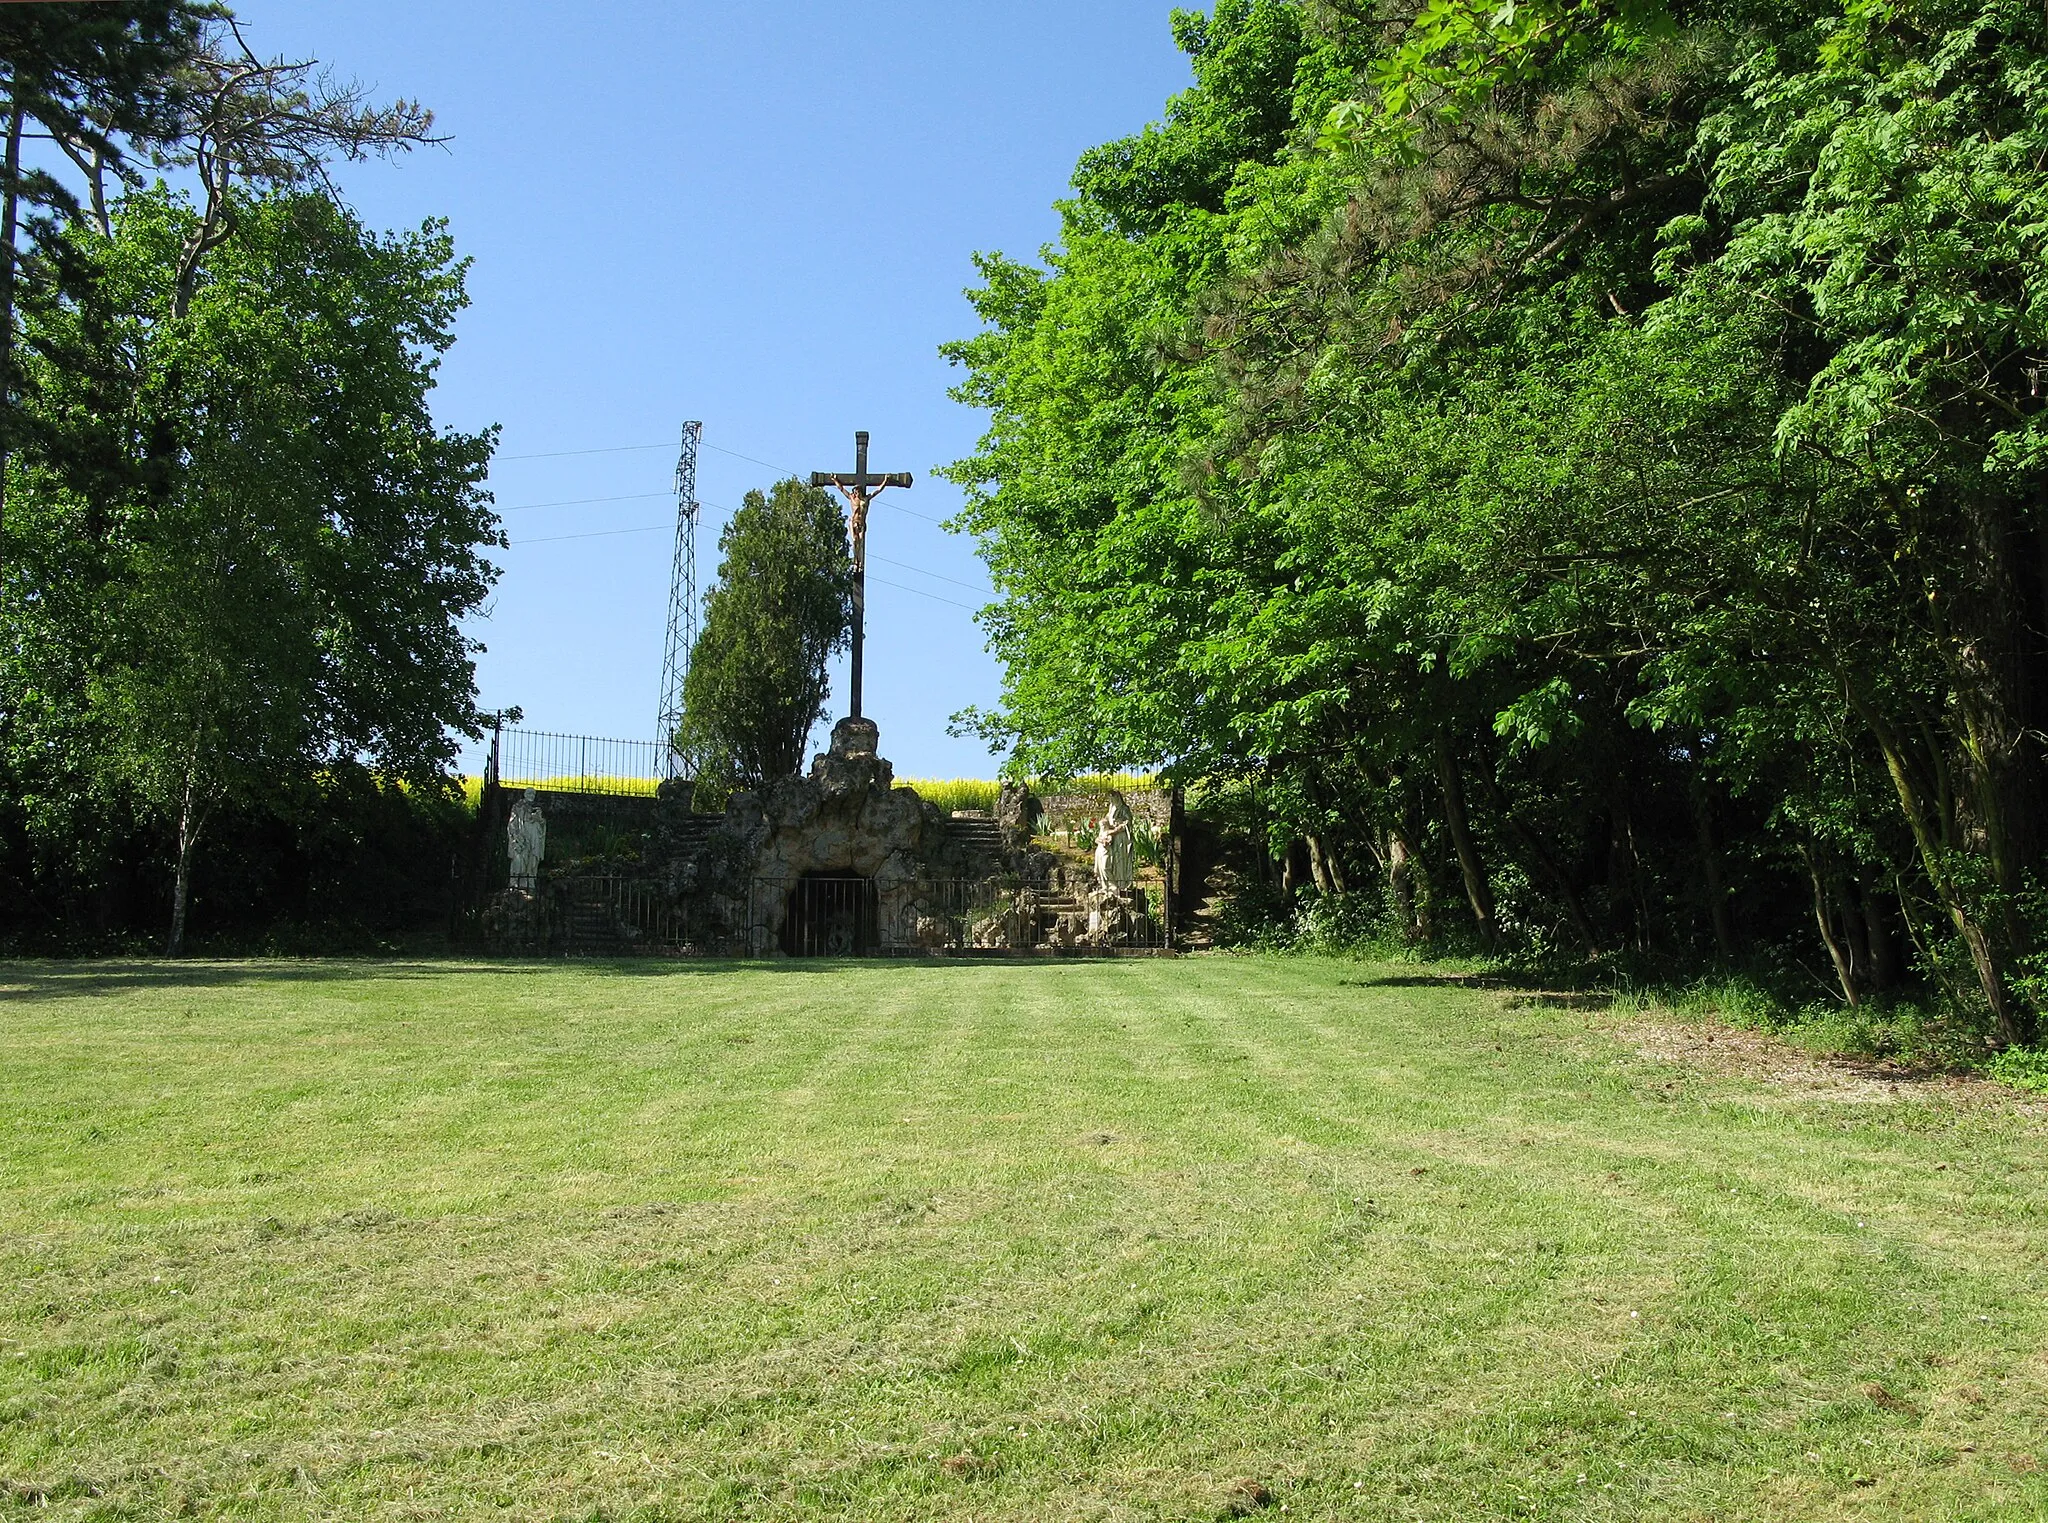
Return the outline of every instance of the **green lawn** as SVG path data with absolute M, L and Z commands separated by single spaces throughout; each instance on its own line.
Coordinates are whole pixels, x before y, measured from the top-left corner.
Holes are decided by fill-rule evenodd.
M 1251 1511 L 1334 1519 L 1982 1519 L 2048 1517 L 2048 1120 L 1989 1086 L 1833 1081 L 1743 1043 L 1644 1029 L 1643 1019 L 1463 985 L 1416 970 L 1337 962 L 1214 958 L 1055 964 L 544 965 L 280 964 L 0 966 L 0 1517 L 1198 1519 Z

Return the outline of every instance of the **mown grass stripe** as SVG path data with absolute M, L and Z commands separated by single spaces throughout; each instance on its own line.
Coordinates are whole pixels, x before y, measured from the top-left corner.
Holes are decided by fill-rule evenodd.
M 15 965 L 0 972 L 0 1474 L 43 1515 L 350 1517 L 388 1513 L 669 1518 L 1216 1517 L 1234 1477 L 1256 1475 L 1295 1516 L 1345 1518 L 2020 1518 L 2048 1510 L 2036 1414 L 2048 1400 L 2041 1120 L 2017 1105 L 1930 1089 L 1851 1104 L 1762 1073 L 1691 1071 L 1642 1055 L 1623 1016 L 1529 1005 L 1416 970 L 1315 960 L 1223 959 L 1047 965 Z

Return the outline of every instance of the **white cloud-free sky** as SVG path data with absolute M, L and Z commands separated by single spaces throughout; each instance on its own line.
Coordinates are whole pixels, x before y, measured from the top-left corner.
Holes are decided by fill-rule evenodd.
M 431 106 L 451 145 L 343 172 L 346 192 L 374 226 L 396 227 L 443 215 L 472 267 L 471 300 L 438 390 L 437 417 L 453 427 L 504 426 L 493 486 L 514 544 L 480 635 L 485 706 L 519 705 L 536 728 L 652 739 L 670 563 L 671 477 L 680 422 L 702 418 L 700 578 L 715 569 L 717 529 L 743 492 L 788 469 L 850 468 L 853 430 L 871 430 L 874 468 L 916 472 L 916 488 L 883 496 L 872 521 L 866 704 L 901 775 L 991 775 L 983 743 L 946 735 L 949 714 L 997 699 L 1000 677 L 970 616 L 987 584 L 970 543 L 941 531 L 960 494 L 930 472 L 969 451 L 983 419 L 945 396 L 956 375 L 935 351 L 976 326 L 963 296 L 977 249 L 1030 256 L 1057 231 L 1053 210 L 1081 150 L 1152 121 L 1190 73 L 1170 41 L 1167 0 L 941 0 L 543 3 L 539 0 L 238 0 L 257 51 L 317 55 L 342 73 Z M 831 707 L 844 707 L 843 661 Z

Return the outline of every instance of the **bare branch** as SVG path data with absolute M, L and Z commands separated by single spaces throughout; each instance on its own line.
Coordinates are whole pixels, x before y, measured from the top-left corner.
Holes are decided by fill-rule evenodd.
M 339 77 L 314 59 L 260 58 L 250 47 L 238 23 L 230 17 L 211 33 L 191 69 L 189 115 L 177 144 L 156 156 L 159 166 L 192 168 L 205 191 L 200 220 L 181 257 L 176 310 L 186 311 L 205 255 L 232 234 L 230 201 L 237 182 L 268 190 L 312 190 L 337 201 L 341 198 L 328 170 L 334 160 L 361 161 L 447 142 L 447 135 L 435 133 L 433 112 L 407 98 L 377 105 L 365 85 Z

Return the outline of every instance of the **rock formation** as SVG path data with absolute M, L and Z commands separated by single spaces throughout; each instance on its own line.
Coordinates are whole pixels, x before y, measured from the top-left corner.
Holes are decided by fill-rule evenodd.
M 708 941 L 735 950 L 771 952 L 783 937 L 791 891 L 808 876 L 840 875 L 871 881 L 875 898 L 874 929 L 881 946 L 907 949 L 945 944 L 963 907 L 964 890 L 980 882 L 993 888 L 1013 870 L 1010 863 L 966 850 L 948 829 L 948 816 L 909 789 L 893 787 L 893 766 L 878 754 L 878 729 L 870 719 L 844 719 L 834 728 L 828 750 L 816 757 L 809 776 L 780 779 L 761 790 L 738 792 L 696 849 L 669 863 L 671 892 L 699 901 Z

